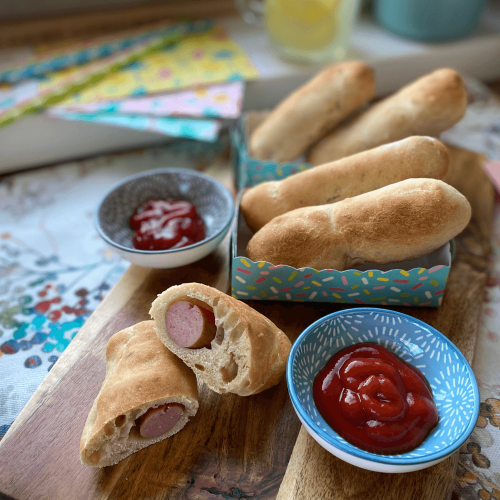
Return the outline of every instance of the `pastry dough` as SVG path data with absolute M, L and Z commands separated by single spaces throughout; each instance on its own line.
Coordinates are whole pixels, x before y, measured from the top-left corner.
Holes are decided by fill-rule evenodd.
M 453 69 L 443 68 L 426 75 L 404 87 L 394 94 L 376 103 L 352 119 L 336 128 L 332 132 L 317 143 L 309 152 L 308 161 L 316 166 L 369 149 L 414 135 L 438 137 L 440 133 L 450 128 L 462 118 L 467 108 L 467 92 L 460 74 Z
M 286 265 L 296 268 L 333 269 L 341 271 L 351 269 L 366 262 L 384 264 L 413 259 L 427 254 L 442 246 L 465 228 L 471 218 L 471 209 L 468 200 L 454 188 L 442 181 L 433 179 L 409 179 L 332 204 L 297 209 L 275 218 L 254 235 L 247 246 L 247 255 L 254 262 L 265 261 L 275 265 Z
M 156 333 L 164 344 L 194 370 L 197 376 L 213 390 L 219 393 L 234 393 L 242 396 L 246 396 L 260 392 L 278 383 L 283 377 L 291 344 L 286 335 L 269 320 L 246 304 L 211 287 L 197 283 L 187 283 L 172 287 L 160 294 L 153 303 L 150 313 L 155 322 Z M 214 338 L 208 347 L 195 348 L 183 347 L 172 339 L 166 324 L 168 309 L 177 302 L 186 302 L 193 299 L 203 304 L 213 311 L 217 330 Z
M 449 161 L 446 147 L 435 138 L 414 136 L 406 139 L 385 145 L 295 174 L 279 181 L 269 181 L 255 186 L 244 193 L 241 199 L 241 210 L 250 229 L 256 231 L 277 216 L 298 208 L 328 204 L 371 191 L 399 181 L 411 178 L 432 178 L 441 179 L 446 175 Z
M 83 431 L 80 444 L 80 458 L 82 463 L 89 466 L 102 467 L 112 465 L 141 449 L 166 438 L 181 430 L 196 413 L 198 408 L 198 394 L 196 377 L 191 369 L 165 347 L 154 332 L 154 321 L 144 321 L 121 331 L 110 337 L 106 352 L 106 376 L 99 393 L 94 402 Z M 176 424 L 162 435 L 149 438 L 142 437 L 140 432 L 141 418 L 149 409 L 176 402 L 177 409 L 181 404 L 184 409 Z

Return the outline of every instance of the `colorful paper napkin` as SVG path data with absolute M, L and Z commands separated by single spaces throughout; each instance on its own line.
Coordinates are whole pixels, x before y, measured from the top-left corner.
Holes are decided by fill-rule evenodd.
M 60 103 L 65 106 L 92 102 L 135 97 L 209 84 L 250 79 L 258 77 L 258 73 L 253 64 L 246 54 L 227 34 L 222 26 L 217 26 L 208 31 L 180 37 L 155 52 L 151 53 L 118 72 L 111 74 L 96 84 L 72 95 Z
M 175 117 L 164 117 L 137 115 L 124 115 L 101 113 L 79 113 L 67 111 L 51 111 L 48 115 L 58 118 L 96 123 L 108 125 L 128 128 L 161 134 L 171 137 L 180 137 L 212 142 L 217 139 L 221 126 L 221 122 L 217 120 L 210 120 Z
M 163 25 L 147 29 L 143 28 L 81 40 L 72 40 L 49 44 L 41 44 L 29 50 L 28 54 L 9 67 L 0 69 L 0 83 L 7 83 L 11 84 L 19 82 L 25 79 L 37 77 L 52 72 L 87 63 L 113 54 L 160 35 L 166 34 L 171 27 Z
M 107 75 L 112 75 L 125 67 L 137 64 L 144 57 L 156 53 L 167 44 L 172 44 L 177 39 L 186 34 L 205 30 L 212 25 L 209 21 L 199 21 L 188 23 L 179 23 L 167 29 L 160 34 L 152 38 L 138 43 L 133 46 L 118 53 L 78 67 L 46 74 L 41 81 L 37 81 L 37 90 L 34 96 L 31 92 L 21 92 L 21 95 L 16 95 L 17 87 L 13 89 L 10 95 L 12 102 L 5 104 L 6 98 L 5 91 L 3 97 L 4 102 L 3 109 L 0 113 L 0 127 L 7 124 L 26 114 L 37 111 L 54 104 L 90 85 L 98 83 Z M 10 90 L 5 88 L 1 89 L 6 91 Z
M 147 97 L 94 102 L 81 104 L 77 103 L 52 107 L 48 111 L 60 114 L 64 112 L 93 113 L 101 113 L 123 115 L 174 116 L 183 116 L 209 118 L 237 118 L 241 115 L 244 87 L 242 80 L 227 83 L 205 86 Z
M 244 88 L 244 83 L 240 81 L 226 83 L 173 92 L 144 98 L 128 99 L 117 101 L 105 101 L 93 103 L 51 107 L 46 110 L 47 115 L 56 118 L 90 122 L 130 128 L 163 134 L 172 137 L 182 137 L 206 141 L 213 141 L 218 137 L 222 124 L 220 119 L 228 119 L 237 118 L 241 112 Z
M 165 47 L 122 70 L 103 79 L 101 83 L 82 92 L 47 110 L 47 114 L 53 117 L 112 125 L 159 133 L 174 137 L 183 137 L 207 141 L 215 141 L 222 125 L 218 119 L 237 118 L 241 111 L 244 88 L 243 79 L 256 75 L 255 69 L 243 51 L 227 36 L 222 28 L 218 27 L 207 32 L 180 38 Z M 144 97 L 127 97 L 148 94 L 193 84 L 197 87 Z M 209 85 L 199 85 L 204 82 L 226 82 Z M 105 95 L 109 99 L 101 100 Z M 201 118 L 196 121 L 192 117 Z

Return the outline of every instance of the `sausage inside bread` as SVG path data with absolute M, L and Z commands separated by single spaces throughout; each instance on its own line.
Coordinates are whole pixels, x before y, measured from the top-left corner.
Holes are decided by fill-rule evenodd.
M 411 178 L 429 178 L 442 179 L 447 173 L 449 160 L 446 147 L 435 138 L 414 136 L 360 153 L 298 173 L 279 181 L 264 182 L 248 190 L 242 195 L 240 208 L 250 229 L 256 231 L 277 216 L 298 208 L 332 203 L 377 189 L 399 181 Z
M 158 336 L 169 349 L 195 371 L 196 375 L 214 391 L 220 393 L 233 393 L 243 396 L 255 394 L 273 386 L 282 380 L 291 344 L 286 335 L 269 320 L 246 304 L 214 288 L 198 283 L 187 283 L 177 286 L 173 286 L 159 295 L 152 305 L 150 313 L 155 322 L 155 329 Z M 210 331 L 211 322 L 215 328 Z
M 341 271 L 351 269 L 366 262 L 384 264 L 413 259 L 430 253 L 443 245 L 463 230 L 470 220 L 471 210 L 468 200 L 455 189 L 442 181 L 433 179 L 408 179 L 337 203 L 297 209 L 273 219 L 254 235 L 247 246 L 247 256 L 255 262 L 265 261 L 275 265 L 287 265 L 295 268 L 334 269 Z
M 144 321 L 114 334 L 109 340 L 106 352 L 106 376 L 99 393 L 94 402 L 83 431 L 80 444 L 80 460 L 85 465 L 99 467 L 112 465 L 143 448 L 169 437 L 181 430 L 196 413 L 198 408 L 198 394 L 196 377 L 192 370 L 166 348 L 156 335 L 153 321 Z
M 328 67 L 319 73 L 312 79 L 281 102 L 261 124 L 251 134 L 249 148 L 251 155 L 263 159 L 272 159 L 279 162 L 283 162 L 295 159 L 306 151 L 306 149 L 351 114 L 362 107 L 374 97 L 375 87 L 374 73 L 371 67 L 360 61 L 348 61 Z

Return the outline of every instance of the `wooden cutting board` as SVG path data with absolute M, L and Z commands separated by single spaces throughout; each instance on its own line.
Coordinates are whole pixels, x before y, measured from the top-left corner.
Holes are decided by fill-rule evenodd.
M 177 435 L 140 451 L 114 466 L 102 469 L 88 468 L 79 463 L 78 453 L 80 437 L 88 412 L 104 378 L 106 343 L 112 334 L 130 325 L 148 318 L 149 306 L 158 293 L 175 284 L 192 281 L 200 282 L 229 292 L 228 243 L 227 238 L 217 251 L 194 265 L 174 270 L 153 270 L 132 266 L 97 309 L 54 366 L 0 443 L 0 498 L 65 500 L 94 499 L 140 499 L 275 498 L 279 491 L 279 499 L 446 499 L 453 483 L 455 459 L 450 459 L 428 470 L 410 474 L 387 475 L 364 471 L 344 463 L 325 453 L 302 431 L 289 399 L 285 382 L 263 393 L 249 397 L 216 394 L 200 385 L 200 409 L 195 418 Z M 457 241 L 457 251 L 441 309 L 398 309 L 429 323 L 451 338 L 471 360 L 477 332 L 487 270 L 493 189 L 481 168 L 482 157 L 465 151 L 453 150 L 454 176 L 448 180 L 469 197 L 474 213 L 471 223 Z M 341 309 L 335 304 L 318 304 L 249 302 L 252 306 L 271 319 L 294 340 L 305 327 L 326 314 Z M 209 172 L 229 183 L 228 170 Z

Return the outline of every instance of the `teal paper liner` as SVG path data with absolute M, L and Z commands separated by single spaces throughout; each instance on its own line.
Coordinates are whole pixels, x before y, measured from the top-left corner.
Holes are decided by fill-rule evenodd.
M 249 156 L 245 134 L 245 126 L 247 115 L 243 115 L 239 120 L 237 126 L 232 131 L 231 136 L 233 163 L 236 174 L 238 188 L 249 187 L 271 180 L 279 180 L 299 172 L 310 169 L 314 166 L 304 162 L 291 162 L 281 163 L 270 160 L 264 160 Z
M 238 255 L 239 213 L 239 203 L 242 193 L 238 197 L 238 210 L 233 222 L 232 232 L 231 293 L 233 297 L 243 300 L 264 300 L 306 302 L 323 302 L 366 305 L 440 307 L 450 269 L 448 265 L 438 265 L 428 269 L 420 267 L 409 270 L 395 269 L 387 271 L 373 270 L 364 271 L 354 270 L 339 271 L 335 270 L 317 270 L 310 268 L 297 269 L 286 265 L 274 265 L 268 262 L 255 262 L 244 256 Z M 453 245 L 450 241 L 450 252 L 453 256 Z

